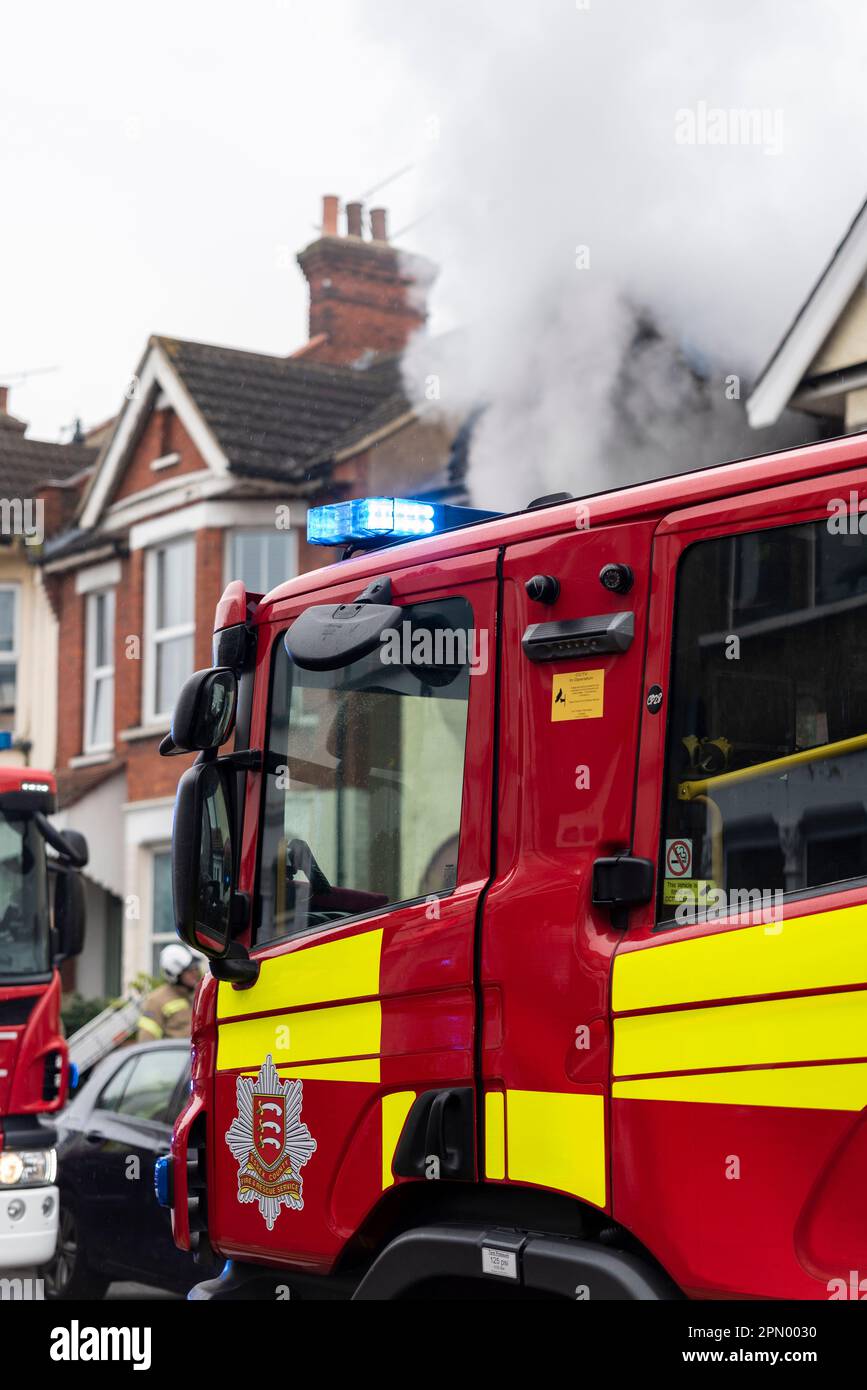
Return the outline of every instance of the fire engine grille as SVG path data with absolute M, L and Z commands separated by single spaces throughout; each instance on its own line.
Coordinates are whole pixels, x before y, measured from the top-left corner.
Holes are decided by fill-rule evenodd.
M 23 1025 L 29 1017 L 39 998 L 38 993 L 30 996 L 20 996 L 0 1001 L 0 1025 Z
M 56 1099 L 59 1094 L 62 1071 L 62 1061 L 61 1054 L 55 1051 L 47 1054 L 45 1058 L 43 1078 L 43 1100 L 48 1102 Z

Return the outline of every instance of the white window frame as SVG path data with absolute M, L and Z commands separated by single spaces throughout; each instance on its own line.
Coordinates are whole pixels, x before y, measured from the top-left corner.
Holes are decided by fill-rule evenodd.
M 90 591 L 85 598 L 85 723 L 83 739 L 83 750 L 85 754 L 111 751 L 114 746 L 113 730 L 114 726 L 115 667 L 114 660 L 115 616 L 116 608 L 114 587 Z M 96 691 L 99 684 L 107 681 L 111 682 L 111 736 L 107 742 L 97 743 L 91 739 L 93 717 L 96 705 Z M 107 600 L 107 625 L 108 629 L 110 662 L 99 667 L 95 665 L 96 647 L 96 629 L 94 617 L 99 597 Z
M 224 564 L 225 583 L 228 583 L 240 577 L 234 571 L 232 557 L 235 537 L 249 535 L 266 535 L 277 534 L 287 538 L 289 553 L 289 563 L 287 571 L 281 578 L 280 583 L 298 576 L 299 545 L 298 528 L 291 526 L 283 529 L 272 526 L 251 524 L 227 528 L 226 533 Z
M 188 534 L 154 546 L 145 553 L 145 597 L 146 619 L 145 624 L 144 719 L 145 725 L 157 725 L 167 723 L 171 718 L 173 710 L 160 710 L 156 709 L 157 689 L 157 649 L 161 643 L 181 637 L 192 637 L 193 657 L 195 661 L 195 580 L 196 546 L 195 537 Z M 192 580 L 190 598 L 191 619 L 184 623 L 161 629 L 156 627 L 158 558 L 159 554 L 183 546 L 190 547 L 192 554 Z
M 15 692 L 14 698 L 11 708 L 12 715 L 17 715 L 19 696 L 19 683 L 21 652 L 20 648 L 21 636 L 21 585 L 17 582 L 2 582 L 0 586 L 0 592 L 10 592 L 13 596 L 13 649 L 8 652 L 0 652 L 0 665 L 12 665 L 15 669 L 15 676 L 14 680 Z M 10 707 L 0 706 L 0 710 L 6 710 Z
M 147 848 L 148 878 L 148 892 L 150 905 L 148 946 L 147 951 L 147 973 L 152 974 L 151 962 L 154 956 L 156 945 L 163 947 L 179 940 L 173 927 L 170 932 L 157 932 L 155 923 L 156 913 L 156 861 L 158 856 L 165 855 L 171 856 L 171 844 L 155 843 Z

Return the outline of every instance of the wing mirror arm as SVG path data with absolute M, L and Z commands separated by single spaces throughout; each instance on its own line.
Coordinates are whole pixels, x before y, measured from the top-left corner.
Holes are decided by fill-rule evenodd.
M 226 955 L 218 959 L 212 959 L 209 963 L 211 974 L 219 981 L 228 982 L 239 988 L 248 988 L 255 984 L 258 979 L 260 971 L 260 962 L 249 955 L 245 947 L 237 942 L 230 942 Z

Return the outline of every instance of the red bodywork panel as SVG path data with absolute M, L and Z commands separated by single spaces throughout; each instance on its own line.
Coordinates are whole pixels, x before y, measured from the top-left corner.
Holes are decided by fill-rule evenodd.
M 20 1116 L 54 1112 L 62 1108 L 67 1096 L 69 1071 L 67 1045 L 60 1031 L 61 984 L 59 972 L 53 968 L 47 981 L 17 984 L 0 982 L 0 1126 L 4 1116 Z M 53 812 L 56 795 L 56 780 L 52 773 L 31 768 L 0 766 L 0 807 L 16 808 L 15 796 L 24 794 L 35 799 L 44 814 Z M 51 1059 L 52 1073 L 56 1057 L 60 1059 L 59 1084 L 53 1099 L 45 1100 L 43 1093 L 46 1075 L 46 1060 Z
M 46 814 L 54 810 L 54 803 L 56 796 L 56 780 L 53 773 L 26 767 L 4 766 L 0 764 L 0 798 L 10 793 L 17 793 L 23 790 L 32 791 L 43 794 L 43 799 L 40 807 Z
M 22 1024 L 3 1023 L 0 1027 L 0 1115 L 27 1115 L 58 1111 L 65 1102 L 68 1083 L 68 1064 L 67 1045 L 59 1030 L 61 995 L 60 973 L 55 969 L 48 984 L 23 986 L 0 986 L 0 1015 L 28 1015 Z M 43 1097 L 46 1058 L 59 1056 L 62 1060 L 59 1090 L 55 1098 L 47 1102 Z
M 194 1019 L 193 1099 L 175 1129 L 175 1239 L 187 1247 L 186 1162 L 191 1130 L 207 1121 L 208 1238 L 226 1256 L 327 1272 L 396 1183 L 390 1174 L 383 1116 L 390 1098 L 447 1086 L 475 1086 L 479 1114 L 477 1182 L 560 1193 L 597 1218 L 604 1211 L 632 1233 L 691 1297 L 828 1298 L 827 1282 L 867 1263 L 867 1209 L 861 1180 L 867 1155 L 866 1111 L 619 1098 L 617 1021 L 646 1011 L 613 1008 L 612 981 L 620 957 L 715 933 L 745 930 L 740 920 L 659 932 L 654 904 L 632 911 L 626 933 L 590 901 L 593 861 L 626 852 L 658 861 L 666 721 L 647 710 L 646 691 L 669 682 L 675 576 L 679 555 L 694 539 L 817 518 L 833 488 L 867 486 L 867 443 L 853 437 L 498 519 L 367 555 L 294 579 L 265 597 L 251 614 L 258 636 L 250 748 L 265 746 L 272 644 L 307 604 L 351 601 L 375 576 L 389 574 L 398 605 L 434 595 L 465 595 L 497 640 L 500 670 L 472 684 L 457 886 L 434 923 L 414 904 L 265 947 L 256 956 L 302 970 L 308 951 L 383 932 L 376 987 L 317 996 L 316 1007 L 380 1006 L 379 1079 L 340 1080 L 308 1075 L 303 1084 L 303 1118 L 318 1146 L 304 1168 L 304 1209 L 280 1212 L 269 1231 L 255 1202 L 239 1202 L 238 1169 L 224 1137 L 238 1114 L 237 1079 L 256 1074 L 262 1055 L 219 1062 L 216 982 L 209 978 L 200 991 Z M 522 650 L 521 637 L 530 623 L 624 612 L 634 615 L 635 636 L 627 651 L 584 661 L 533 663 Z M 255 894 L 264 778 L 248 774 L 237 887 Z M 592 668 L 591 714 L 561 721 L 555 714 L 557 681 Z M 855 889 L 787 903 L 786 919 L 864 904 L 865 891 Z M 599 569 L 612 562 L 631 567 L 635 584 L 627 595 L 612 594 L 598 583 Z M 559 579 L 560 597 L 551 609 L 529 599 L 524 584 L 536 573 Z M 254 1024 L 296 1017 L 302 1009 L 272 1001 L 231 1019 Z M 737 1154 L 745 1175 L 740 1183 L 721 1180 L 725 1156 Z M 245 611 L 243 594 L 232 590 L 220 611 L 223 621 Z M 312 1060 L 330 1065 L 351 1057 L 334 1051 Z M 724 1006 L 755 999 L 728 993 Z M 797 991 L 807 1000 L 829 987 Z

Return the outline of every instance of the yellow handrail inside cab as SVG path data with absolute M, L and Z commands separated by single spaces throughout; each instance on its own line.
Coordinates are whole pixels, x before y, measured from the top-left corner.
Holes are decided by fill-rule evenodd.
M 719 887 L 724 883 L 724 823 L 722 813 L 717 803 L 710 797 L 704 794 L 699 794 L 694 799 L 707 805 L 709 826 L 711 841 L 711 873 L 714 884 Z
M 834 757 L 867 748 L 867 733 L 847 739 L 822 745 L 778 758 L 700 780 L 688 780 L 678 784 L 678 799 L 691 800 L 725 786 L 778 772 L 783 772 L 793 767 Z

